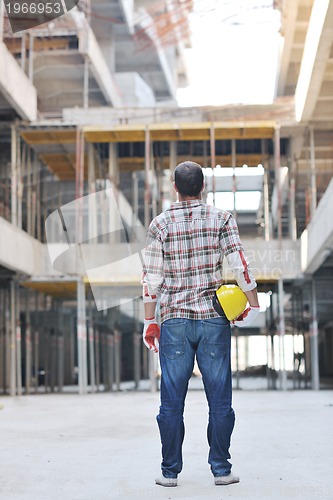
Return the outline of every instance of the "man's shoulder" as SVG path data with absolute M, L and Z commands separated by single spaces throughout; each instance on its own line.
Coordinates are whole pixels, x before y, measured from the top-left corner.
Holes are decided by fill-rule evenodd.
M 218 208 L 208 204 L 203 204 L 202 206 L 204 207 L 206 212 L 207 212 L 207 216 L 209 216 L 213 218 L 217 218 L 225 222 L 229 219 L 232 215 L 229 211 Z
M 153 218 L 150 224 L 150 227 L 159 230 L 163 229 L 167 224 L 168 217 L 167 210 L 165 210 L 158 215 Z
M 203 203 L 195 208 L 199 210 L 204 217 L 211 218 L 215 218 L 221 220 L 221 222 L 226 223 L 232 215 L 231 213 L 227 211 L 213 206 L 205 203 Z M 168 226 L 169 223 L 174 221 L 174 218 L 172 208 L 168 208 L 162 212 L 153 219 L 151 223 L 151 227 L 161 230 Z

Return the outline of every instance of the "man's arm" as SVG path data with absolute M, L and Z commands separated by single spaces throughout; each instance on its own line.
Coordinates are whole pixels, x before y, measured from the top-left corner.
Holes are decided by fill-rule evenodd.
M 259 304 L 257 291 L 257 287 L 253 288 L 255 289 L 245 292 L 244 292 L 247 298 L 250 305 L 251 306 L 259 307 Z
M 155 227 L 153 221 L 149 227 L 147 234 L 147 245 L 144 252 L 144 257 L 143 274 L 141 282 L 143 289 L 142 293 L 144 306 L 145 317 L 144 322 L 143 341 L 147 348 L 158 353 L 158 344 L 160 336 L 160 329 L 156 322 L 155 316 L 156 310 L 156 306 L 160 292 L 160 286 L 163 281 L 163 254 L 162 245 Z
M 244 253 L 244 250 L 239 235 L 237 224 L 231 213 L 226 223 L 221 230 L 221 239 L 220 237 L 222 251 L 225 256 L 229 266 L 232 270 L 236 280 L 239 286 L 245 294 L 248 300 L 250 308 L 248 308 L 237 318 L 232 322 L 238 326 L 248 326 L 256 317 L 260 310 L 257 291 L 257 285 L 248 261 Z

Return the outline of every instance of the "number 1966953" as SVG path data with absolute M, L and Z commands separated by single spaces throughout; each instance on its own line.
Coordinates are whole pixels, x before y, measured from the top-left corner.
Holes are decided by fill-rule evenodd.
M 45 3 L 39 2 L 41 3 L 19 3 L 17 2 L 13 4 L 7 3 L 6 5 L 5 3 L 8 15 L 13 14 L 36 14 L 34 13 L 43 14 L 58 14 L 62 13 L 61 3 L 50 3 L 52 2 Z

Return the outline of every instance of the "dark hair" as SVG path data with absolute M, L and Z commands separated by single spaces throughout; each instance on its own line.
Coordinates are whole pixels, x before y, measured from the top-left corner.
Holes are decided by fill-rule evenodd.
M 186 161 L 177 165 L 177 166 L 174 172 L 174 178 L 175 184 L 180 194 L 184 196 L 195 196 L 199 195 L 200 191 L 202 190 L 204 178 L 202 168 L 199 164 L 191 161 Z

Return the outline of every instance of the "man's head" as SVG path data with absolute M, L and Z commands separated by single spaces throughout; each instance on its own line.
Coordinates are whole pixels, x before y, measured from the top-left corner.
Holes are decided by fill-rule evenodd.
M 197 197 L 202 192 L 204 179 L 202 168 L 199 164 L 191 161 L 186 161 L 177 165 L 177 166 L 174 172 L 174 184 L 176 189 L 182 197 Z

